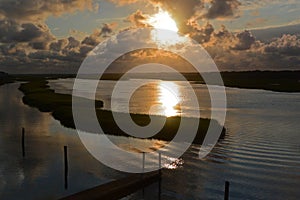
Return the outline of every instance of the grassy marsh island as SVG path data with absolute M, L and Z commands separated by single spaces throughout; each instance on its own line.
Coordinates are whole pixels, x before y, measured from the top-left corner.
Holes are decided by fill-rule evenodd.
M 72 96 L 67 94 L 61 94 L 55 93 L 55 91 L 49 88 L 47 80 L 43 79 L 37 79 L 21 84 L 20 89 L 24 93 L 23 102 L 29 106 L 38 108 L 41 112 L 51 112 L 54 118 L 60 121 L 60 123 L 66 127 L 75 128 L 72 113 Z M 103 101 L 95 101 L 95 103 L 98 120 L 105 134 L 121 136 L 129 136 L 119 128 L 114 120 L 112 111 L 107 110 L 99 109 L 103 107 Z M 154 139 L 158 139 L 168 141 L 172 140 L 176 134 L 180 124 L 181 117 L 168 117 L 164 126 L 159 133 L 152 137 Z M 199 121 L 199 126 L 197 134 L 195 138 L 194 143 L 198 144 L 202 144 L 204 138 L 206 134 L 208 126 L 210 122 L 214 123 L 218 126 L 220 126 L 217 121 L 208 119 L 202 119 L 202 117 Z M 133 121 L 139 125 L 143 126 L 147 125 L 150 121 L 149 115 L 137 114 L 131 114 Z M 94 132 L 95 134 L 95 129 L 84 127 L 83 131 Z M 88 99 L 78 97 L 80 102 L 84 103 L 84 101 L 93 101 Z M 151 116 L 160 119 L 158 120 L 162 120 L 166 117 L 160 116 Z M 191 118 L 184 118 L 191 121 L 199 119 Z M 225 128 L 223 128 L 222 137 L 225 133 Z M 124 113 L 113 113 L 119 115 L 124 115 Z M 89 124 L 89 119 L 86 119 L 86 123 Z M 88 112 L 85 109 L 84 112 Z

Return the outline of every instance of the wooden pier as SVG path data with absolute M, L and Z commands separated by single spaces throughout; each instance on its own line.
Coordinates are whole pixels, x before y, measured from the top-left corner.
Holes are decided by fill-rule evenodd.
M 159 171 L 155 171 L 157 172 L 153 172 L 142 174 L 136 174 L 120 179 L 101 185 L 81 192 L 59 199 L 62 200 L 103 200 L 107 199 L 112 200 L 116 200 L 127 196 L 154 183 L 156 182 L 160 182 L 161 180 L 161 172 Z

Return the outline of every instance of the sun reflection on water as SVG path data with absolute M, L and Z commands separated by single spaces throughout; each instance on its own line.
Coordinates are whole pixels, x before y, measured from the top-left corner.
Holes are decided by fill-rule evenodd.
M 182 166 L 184 163 L 183 159 L 181 158 L 173 158 L 169 157 L 168 156 L 167 161 L 163 166 L 163 168 L 170 169 L 177 169 L 177 168 Z
M 178 115 L 178 111 L 177 107 L 179 106 L 180 102 L 180 93 L 179 88 L 177 84 L 173 82 L 160 82 L 159 86 L 158 84 L 159 92 L 159 97 L 158 95 L 159 100 L 158 100 L 161 105 L 162 105 L 164 114 L 167 117 L 175 116 Z

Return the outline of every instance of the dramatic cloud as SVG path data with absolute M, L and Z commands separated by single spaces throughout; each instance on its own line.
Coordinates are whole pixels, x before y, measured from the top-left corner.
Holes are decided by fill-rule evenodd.
M 210 38 L 210 40 L 201 44 L 205 47 L 215 47 L 219 49 L 231 49 L 232 46 L 234 41 L 236 41 L 235 35 L 233 33 L 228 30 L 227 30 L 225 26 L 222 26 L 220 30 L 215 31 L 211 33 Z M 200 42 L 199 40 L 198 42 Z
M 60 15 L 69 12 L 74 12 L 74 11 L 87 9 L 92 10 L 97 10 L 98 6 L 92 2 L 94 0 L 63 0 L 59 1 L 55 0 L 0 0 L 0 18 L 6 18 L 23 21 L 28 20 L 43 20 L 47 17 L 51 15 L 59 16 Z
M 223 18 L 234 17 L 236 16 L 236 12 L 241 4 L 238 0 L 211 0 L 209 1 L 211 5 L 208 10 L 207 12 L 204 16 L 209 19 Z
M 48 41 L 53 39 L 54 37 L 50 32 L 50 31 L 46 25 L 41 23 L 36 24 L 30 23 L 28 23 L 20 24 L 13 20 L 10 20 L 6 19 L 4 20 L 0 20 L 0 42 L 5 43 L 21 42 L 38 41 L 46 40 Z
M 52 42 L 50 45 L 50 50 L 53 51 L 59 52 L 68 44 L 68 40 L 66 39 L 60 39 L 60 40 Z
M 282 55 L 299 56 L 300 56 L 300 37 L 295 35 L 291 35 L 287 34 L 288 35 L 284 35 L 280 38 L 278 38 L 271 42 L 271 43 L 264 46 L 264 52 L 269 53 L 273 53 Z
M 194 28 L 194 30 L 188 35 L 201 44 L 205 43 L 210 41 L 211 37 L 214 32 L 214 28 L 211 23 L 206 23 L 206 25 L 202 27 L 201 27 L 197 24 L 191 24 Z
M 78 48 L 80 45 L 80 41 L 77 40 L 73 37 L 69 37 L 68 39 L 68 43 L 66 47 L 64 48 L 68 50 Z
M 40 70 L 48 70 L 45 68 L 55 68 L 58 66 L 71 66 L 68 68 L 72 69 L 80 63 L 86 55 L 99 41 L 95 35 L 88 36 L 97 42 L 94 43 L 82 42 L 73 37 L 66 38 L 57 40 L 55 36 L 51 32 L 45 23 L 45 19 L 50 16 L 59 16 L 68 13 L 85 10 L 98 10 L 98 5 L 92 0 L 63 0 L 59 1 L 55 0 L 26 0 L 22 1 L 18 0 L 0 0 L 0 61 L 2 68 L 13 67 L 16 71 L 16 68 L 22 68 L 21 71 L 26 71 L 26 68 L 21 66 L 32 66 L 29 68 L 34 68 Z M 112 32 L 113 25 L 109 24 L 105 24 L 98 33 L 102 36 L 106 36 Z
M 190 34 L 191 37 L 202 45 L 207 50 L 218 66 L 222 71 L 231 70 L 229 71 L 236 70 L 241 71 L 257 69 L 264 70 L 273 70 L 296 69 L 300 68 L 300 38 L 295 35 L 284 35 L 280 38 L 276 38 L 271 42 L 264 43 L 256 39 L 251 32 L 246 30 L 234 33 L 230 31 L 223 25 L 219 30 L 215 30 L 211 24 L 208 23 L 201 27 L 197 24 L 191 24 L 195 28 Z
M 31 48 L 41 50 L 47 50 L 51 41 L 55 40 L 55 38 L 50 31 L 47 25 L 40 23 L 35 24 L 33 23 L 19 23 L 13 20 L 10 20 L 6 19 L 4 20 L 0 20 L 0 42 L 5 45 L 7 45 L 8 50 L 9 49 L 13 49 L 17 46 L 20 50 L 21 46 L 27 46 L 26 47 L 27 51 Z M 24 45 L 25 44 L 22 45 L 22 43 L 27 43 Z M 12 48 L 10 47 L 15 46 Z
M 56 16 L 85 9 L 91 10 L 98 9 L 93 0 L 64 0 L 60 1 L 54 0 L 0 0 L 0 62 L 1 70 L 20 72 L 28 72 L 28 65 L 40 72 L 76 72 L 82 61 L 93 48 L 107 37 L 116 32 L 116 23 L 106 23 L 94 30 L 92 34 L 82 37 L 69 37 L 57 39 L 51 32 L 45 23 L 45 19 L 52 15 Z M 180 32 L 189 36 L 201 44 L 210 54 L 221 70 L 284 69 L 297 69 L 300 65 L 300 36 L 285 34 L 271 40 L 258 41 L 250 31 L 231 32 L 224 25 L 217 31 L 212 24 L 210 20 L 230 20 L 239 16 L 245 7 L 250 7 L 276 3 L 280 0 L 273 1 L 269 0 L 257 1 L 255 5 L 249 0 L 150 0 L 149 2 L 156 11 L 160 8 L 168 12 L 176 22 Z M 117 43 L 110 44 L 111 53 L 118 52 L 123 46 L 138 47 L 142 43 L 149 42 L 150 34 L 145 33 L 143 38 L 131 38 L 132 43 L 118 38 Z M 125 19 L 132 24 L 127 29 L 148 27 L 147 20 L 150 15 L 137 10 Z M 168 53 L 163 57 L 157 52 L 138 51 L 130 57 L 131 61 L 141 62 L 135 59 L 145 58 L 153 62 L 157 59 L 161 61 L 170 60 Z M 120 6 L 137 2 L 137 0 L 109 0 Z M 247 23 L 249 27 L 259 23 L 266 23 L 265 19 L 258 17 Z M 127 60 L 118 60 L 122 65 L 126 65 Z M 290 1 L 297 4 L 295 0 Z
M 101 35 L 104 37 L 106 37 L 113 32 L 114 27 L 118 26 L 116 25 L 118 24 L 114 23 L 109 24 L 105 23 L 101 29 L 100 34 Z
M 0 31 L 1 40 L 0 51 L 0 58 L 1 68 L 10 71 L 6 68 L 17 66 L 19 72 L 26 72 L 26 66 L 29 66 L 34 72 L 32 73 L 43 71 L 48 72 L 47 68 L 51 68 L 55 71 L 65 73 L 75 73 L 77 68 L 78 68 L 83 60 L 91 50 L 95 48 L 103 39 L 113 32 L 113 28 L 116 27 L 116 23 L 104 24 L 100 29 L 96 29 L 91 35 L 87 36 L 81 41 L 74 37 L 70 37 L 57 40 L 51 33 L 45 24 L 34 24 L 30 23 L 20 24 L 14 21 L 1 21 L 0 26 L 2 28 Z M 49 70 L 50 74 L 51 70 Z
M 145 20 L 149 19 L 147 18 L 149 17 L 145 15 L 141 12 L 143 11 L 138 10 L 137 11 L 129 16 L 126 21 L 128 21 L 132 23 L 133 25 L 134 23 L 134 26 L 139 28 L 143 27 L 147 27 L 148 26 L 145 22 Z
M 236 41 L 233 47 L 232 48 L 232 49 L 239 50 L 246 50 L 250 49 L 253 44 L 254 44 L 256 39 L 254 37 L 249 31 L 245 31 L 241 32 L 235 35 L 236 39 Z
M 237 17 L 238 9 L 241 4 L 238 0 L 176 0 L 150 0 L 150 3 L 155 7 L 159 7 L 169 12 L 173 19 L 175 20 L 180 31 L 185 34 L 193 30 L 197 24 L 199 19 L 203 20 L 214 19 L 223 19 Z M 129 16 L 129 21 L 133 22 L 137 27 L 141 27 L 146 26 L 144 22 L 147 16 L 139 10 Z M 123 4 L 128 4 L 133 1 L 129 1 L 123 0 Z
M 81 43 L 85 45 L 94 46 L 96 46 L 100 41 L 101 31 L 97 29 L 89 36 L 85 37 Z
M 118 25 L 115 23 L 108 24 L 104 23 L 101 29 L 95 29 L 93 33 L 90 35 L 84 38 L 82 42 L 80 42 L 84 45 L 93 46 L 97 46 L 95 45 L 99 44 L 102 39 L 101 36 L 104 37 L 104 38 L 109 36 L 109 34 L 113 33 L 113 29 Z
M 0 51 L 2 55 L 10 55 L 18 57 L 25 57 L 27 54 L 28 45 L 26 43 L 25 45 L 23 44 L 13 43 L 9 45 L 1 45 L 0 47 Z
M 260 41 L 255 39 L 249 31 L 244 31 L 234 34 L 230 32 L 224 27 L 221 30 L 212 34 L 211 39 L 208 43 L 203 44 L 210 54 L 221 70 L 237 70 L 241 71 L 257 69 L 264 70 L 270 70 L 299 69 L 300 65 L 300 38 L 294 35 L 284 35 L 280 38 L 275 39 L 269 43 L 263 43 Z

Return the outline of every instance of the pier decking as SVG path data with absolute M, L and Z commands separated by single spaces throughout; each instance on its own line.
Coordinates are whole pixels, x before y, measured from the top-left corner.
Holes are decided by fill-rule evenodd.
M 59 199 L 61 200 L 103 200 L 107 199 L 112 200 L 116 200 L 129 195 L 155 182 L 160 181 L 161 177 L 161 172 L 155 171 L 157 172 L 153 172 L 142 174 L 136 174 L 120 179 L 101 185 L 81 192 Z

